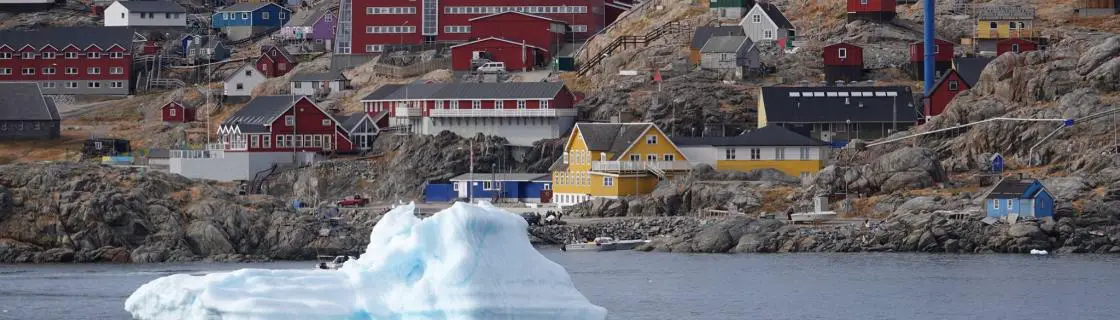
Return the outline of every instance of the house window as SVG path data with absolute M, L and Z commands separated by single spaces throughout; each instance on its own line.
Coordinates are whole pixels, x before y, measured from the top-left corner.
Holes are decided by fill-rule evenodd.
M 992 201 L 994 210 L 995 209 L 999 209 L 999 203 L 1000 203 L 999 199 L 993 199 Z
M 55 88 L 55 83 L 53 82 L 44 82 L 41 84 L 43 88 Z
M 36 53 L 34 52 L 24 52 L 21 57 L 23 58 L 21 59 L 34 59 L 36 55 Z
M 260 144 L 259 139 L 259 135 L 251 135 L 250 143 L 250 147 L 256 149 L 254 148 L 259 148 Z
M 799 154 L 800 160 L 809 160 L 810 158 L 810 148 L 806 147 L 802 147 L 799 151 L 800 155 Z
M 839 48 L 838 51 L 838 58 L 845 59 L 843 58 L 847 58 L 847 49 L 845 48 Z
M 520 109 L 526 109 L 526 101 L 524 100 L 518 100 L 517 103 L 517 108 Z
M 867 5 L 869 1 L 870 0 L 860 0 L 860 4 L 863 5 Z
M 647 157 L 647 162 L 656 162 L 657 160 L 657 155 L 655 154 L 648 154 Z
M 67 59 L 77 59 L 78 54 L 75 52 L 65 52 L 63 56 Z
M 959 82 L 956 80 L 949 80 L 948 84 L 949 86 L 949 90 L 952 91 L 958 91 L 959 87 Z
M 761 23 L 761 15 L 759 14 L 755 14 L 751 16 L 751 19 L 752 23 Z
M 298 82 L 293 82 L 293 87 L 297 89 L 298 89 L 302 88 L 302 82 L 300 82 L 296 81 Z
M 276 138 L 276 147 L 281 148 L 287 147 L 287 140 L 285 135 L 278 135 Z
M 502 100 L 494 100 L 494 104 L 496 109 L 499 109 L 504 108 L 504 101 Z
M 381 45 L 374 45 L 370 44 L 365 46 L 365 51 L 368 52 L 383 52 L 385 46 Z
M 7 131 L 7 123 L 5 122 L 0 122 L 0 131 Z
M 285 125 L 288 126 L 294 126 L 295 124 L 295 117 L 292 115 L 286 115 L 284 119 L 285 119 Z
M 56 54 L 53 52 L 43 52 L 42 55 L 42 59 L 54 59 Z
M 551 184 L 545 183 L 543 184 L 542 185 L 542 190 L 551 190 Z
M 675 161 L 675 155 L 671 154 L 666 154 L 663 156 L 663 160 L 666 161 Z
M 453 190 L 454 191 L 459 191 L 460 187 L 459 189 L 459 184 L 460 183 L 456 182 L 452 184 Z
M 494 190 L 493 187 L 492 182 L 490 181 L 483 181 L 483 190 Z
M 1011 51 L 1015 53 L 1020 53 L 1020 48 L 1018 44 L 1012 44 L 1011 47 Z
M 87 83 L 87 87 L 90 88 L 100 88 L 101 86 L 99 82 L 93 81 L 91 81 Z
M 278 13 L 279 19 L 283 20 L 287 18 L 287 15 L 285 11 L 282 11 Z M 329 21 L 328 19 L 327 21 Z
M 997 29 L 998 27 L 998 23 L 993 21 L 994 22 L 990 22 L 990 29 Z
M 283 62 L 279 62 L 277 68 L 279 71 L 283 71 L 287 70 L 287 64 Z
M 470 33 L 470 26 L 445 26 L 444 28 L 444 32 L 447 33 Z
M 121 81 L 112 81 L 114 82 L 110 82 L 110 87 L 113 88 L 123 88 L 123 82 Z
M 169 110 L 169 116 L 173 116 L 172 117 L 176 116 L 176 112 L 177 110 L 173 108 L 172 108 L 170 109 Z
M 9 52 L 0 52 L 0 59 L 10 59 L 12 58 L 12 54 Z
M 111 67 L 110 70 L 110 74 L 123 74 L 123 67 Z
M 323 119 L 322 121 L 322 125 L 325 126 L 330 126 L 331 124 L 331 120 L 329 119 Z
M 629 160 L 633 162 L 636 162 L 640 161 L 640 154 L 632 154 L 629 156 Z
M 587 32 L 587 25 L 573 25 L 571 26 L 572 32 Z
M 261 15 L 262 20 L 268 20 L 269 18 L 269 12 L 262 12 Z
M 0 68 L 0 75 L 11 75 L 12 73 L 12 69 L 10 68 Z
M 472 100 L 472 108 L 475 109 L 481 109 L 481 100 Z
M 110 54 L 110 58 L 115 59 L 121 59 L 124 57 L 124 53 L 122 52 L 111 52 Z
M 91 52 L 87 53 L 87 58 L 92 59 L 99 59 L 100 57 L 100 53 L 98 52 Z
M 243 83 L 236 83 L 235 88 L 236 86 L 236 90 L 243 90 L 244 88 L 244 87 Z
M 751 148 L 750 151 L 750 159 L 753 160 L 760 160 L 761 158 L 761 153 L 759 148 Z
M 732 148 L 728 148 L 726 149 L 725 150 L 725 160 L 735 160 L 736 158 L 736 149 Z
M 613 186 L 613 177 L 603 177 L 603 186 Z
M 564 165 L 569 163 L 569 154 L 568 152 L 564 152 L 562 156 Z
M 936 45 L 935 44 L 934 49 L 935 53 L 940 53 L 940 46 Z
M 646 142 L 648 144 L 657 144 L 657 136 L 655 135 L 649 135 L 648 137 L 647 135 Z
M 77 68 L 72 67 L 69 67 L 65 68 L 65 74 L 67 74 L 74 75 L 78 73 Z
M 242 13 L 242 19 L 244 20 L 248 20 L 249 18 L 249 13 L 245 12 L 246 13 Z
M 764 30 L 764 39 L 774 39 L 774 37 L 773 30 Z
M 810 178 L 811 174 L 810 172 L 801 172 L 799 176 L 801 180 L 805 180 L 809 178 Z
M 776 147 L 775 150 L 775 159 L 778 160 L 785 160 L 785 149 L 781 147 Z
M 91 75 L 101 74 L 100 73 L 100 68 L 98 67 L 91 67 L 87 68 L 87 73 Z
M 41 130 L 41 123 L 37 122 L 36 122 L 34 123 L 33 124 L 33 130 L 36 131 Z
M 68 88 L 76 88 L 78 87 L 77 82 L 67 82 L 65 87 Z
M 42 69 L 42 73 L 46 75 L 52 75 L 56 73 L 56 69 L 51 67 L 46 67 Z
M 265 135 L 261 137 L 262 143 L 262 148 L 266 149 L 270 149 L 271 147 L 271 136 L 267 135 Z
M 25 75 L 34 75 L 35 73 L 35 68 L 22 68 L 22 74 Z
M 549 100 L 540 100 L 539 103 L 539 108 L 542 109 L 548 109 L 549 107 Z
M 1013 199 L 1007 199 L 1007 209 L 1012 210 L 1014 209 L 1013 204 Z

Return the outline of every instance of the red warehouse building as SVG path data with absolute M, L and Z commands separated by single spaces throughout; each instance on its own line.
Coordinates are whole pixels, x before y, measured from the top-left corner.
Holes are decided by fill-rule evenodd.
M 470 19 L 471 36 L 470 40 L 484 39 L 492 37 L 499 38 L 519 43 L 523 42 L 541 48 L 545 48 L 551 52 L 558 50 L 559 43 L 567 31 L 567 23 L 541 16 L 515 12 L 506 12 Z
M 288 72 L 292 70 L 297 62 L 290 53 L 281 47 L 273 46 L 264 46 L 260 57 L 256 60 L 255 64 L 258 70 L 268 78 L 284 76 Z
M 1038 50 L 1038 43 L 1029 40 L 1018 38 L 999 40 L 997 43 L 997 56 L 1004 54 L 1002 53 L 1010 52 L 1019 53 Z
M 44 28 L 33 31 L 22 31 L 10 30 L 0 31 L 0 82 L 38 82 L 44 94 L 55 95 L 126 95 L 130 93 L 130 77 L 132 73 L 133 41 L 134 32 L 130 28 L 116 27 L 68 27 L 64 28 Z
M 170 123 L 183 123 L 196 121 L 196 108 L 192 106 L 188 107 L 176 102 L 170 102 L 161 107 L 162 121 Z
M 950 69 L 936 84 L 923 107 L 923 114 L 927 122 L 930 117 L 942 114 L 946 109 L 948 104 L 952 101 L 955 96 L 961 92 L 970 89 L 969 85 L 961 75 L 956 70 Z
M 847 12 L 848 21 L 860 20 L 883 21 L 890 21 L 896 16 L 896 0 L 847 0 Z
M 826 79 L 831 85 L 837 81 L 861 81 L 864 67 L 863 56 L 863 49 L 858 46 L 846 43 L 837 43 L 823 48 L 822 53 L 824 61 Z
M 935 70 L 938 77 L 948 71 L 952 66 L 954 45 L 948 41 L 937 39 L 935 41 Z M 921 80 L 924 73 L 924 42 L 918 42 L 910 44 L 910 72 L 914 80 Z
M 384 53 L 386 46 L 446 42 L 463 42 L 472 39 L 471 19 L 510 11 L 542 16 L 567 23 L 576 38 L 588 38 L 606 25 L 604 0 L 386 0 L 357 0 L 352 3 L 352 22 L 345 16 L 341 18 L 338 25 L 340 29 L 336 52 L 344 54 Z M 343 31 L 349 28 L 351 32 Z
M 487 38 L 457 45 L 451 47 L 452 57 L 452 69 L 457 71 L 472 70 L 472 59 L 479 53 L 485 53 L 489 60 L 499 62 L 504 62 L 507 70 L 528 70 L 540 65 L 545 64 L 549 61 L 548 50 L 524 43 L 519 43 L 499 38 Z

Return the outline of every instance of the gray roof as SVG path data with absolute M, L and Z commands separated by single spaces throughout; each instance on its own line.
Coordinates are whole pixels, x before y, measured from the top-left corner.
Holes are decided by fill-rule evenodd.
M 270 124 L 270 120 L 275 118 L 285 111 L 291 106 L 293 102 L 298 100 L 301 96 L 288 96 L 258 96 L 222 122 L 222 126 L 236 126 L 240 127 L 242 133 L 251 132 L 269 132 L 264 125 Z
M 288 9 L 276 4 L 272 2 L 262 1 L 257 3 L 245 2 L 239 3 L 223 8 L 217 10 L 216 12 L 243 12 L 254 11 L 265 6 L 270 5 L 277 5 L 285 10 L 292 11 Z
M 43 96 L 37 83 L 31 82 L 12 82 L 10 83 L 0 83 L 0 104 L 0 121 L 19 120 L 61 120 L 53 100 Z
M 473 176 L 474 181 L 551 181 L 550 173 L 479 173 L 475 172 Z M 452 181 L 471 181 L 470 173 L 465 173 L 448 180 Z
M 148 157 L 151 158 L 169 158 L 170 153 L 168 148 L 151 148 L 148 152 Z
M 1035 17 L 1035 9 L 1029 4 L 1023 5 L 1006 6 L 996 5 L 980 6 L 975 8 L 974 14 L 978 19 L 987 20 L 1033 20 Z
M 1004 178 L 992 189 L 985 198 L 988 199 L 1017 199 L 1026 196 L 1024 194 L 1031 185 L 1037 181 L 1033 179 L 1020 179 Z
M 700 49 L 705 46 L 709 39 L 714 36 L 745 36 L 744 30 L 741 26 L 736 25 L 732 26 L 708 26 L 698 27 L 694 32 L 691 43 L 690 48 L 695 49 Z
M 509 82 L 505 83 L 434 83 L 430 84 L 418 83 L 403 85 L 385 85 L 361 100 L 396 100 L 419 99 L 457 100 L 488 99 L 550 99 L 556 96 L 565 85 L 561 82 Z
M 164 13 L 185 13 L 186 11 L 182 6 L 175 2 L 162 0 L 154 1 L 147 0 L 145 1 L 117 1 L 131 12 L 141 12 Z
M 673 143 L 679 146 L 824 146 L 828 144 L 820 140 L 804 136 L 777 125 L 767 125 L 766 127 L 750 131 L 737 136 L 719 137 L 672 137 Z
M 336 81 L 341 80 L 343 81 L 348 80 L 345 76 L 341 71 L 331 71 L 327 72 L 318 73 L 308 72 L 301 72 L 294 75 L 290 81 L 292 82 L 309 81 Z
M 119 45 L 124 48 L 131 51 L 134 32 L 131 28 L 121 27 L 62 27 L 58 28 L 42 28 L 34 31 L 0 30 L 0 45 L 7 45 L 17 51 L 25 45 L 31 45 L 37 48 L 41 48 L 47 45 L 51 45 L 60 50 L 71 44 L 83 49 L 91 45 L 95 45 L 106 50 L 115 45 Z
M 630 146 L 635 141 L 640 138 L 643 133 L 653 125 L 649 123 L 577 123 L 576 125 L 580 132 L 589 150 L 599 152 L 607 152 L 612 153 L 614 157 L 618 156 Z
M 197 46 L 207 48 L 214 48 L 220 45 L 225 46 L 218 36 L 198 35 L 189 34 L 180 39 L 184 39 L 190 37 L 198 37 Z M 192 42 L 193 47 L 196 43 Z
M 757 3 L 767 15 L 775 24 L 778 28 L 792 29 L 796 29 L 792 24 L 781 11 L 777 6 L 771 3 L 761 2 L 762 3 Z
M 974 86 L 979 79 L 982 72 L 986 67 L 995 58 L 985 57 L 961 57 L 959 58 L 954 58 L 954 67 L 963 79 L 970 87 Z
M 293 13 L 291 18 L 286 25 L 295 27 L 300 26 L 312 26 L 322 18 L 326 13 L 330 11 L 329 8 L 323 7 L 319 8 L 313 8 L 305 10 L 301 10 Z
M 748 47 L 752 44 L 747 36 L 712 36 L 707 42 L 700 51 L 703 53 L 737 53 L 740 47 Z
M 342 127 L 347 131 L 349 131 L 359 124 L 363 118 L 368 114 L 364 112 L 356 112 L 348 115 L 335 116 Z
M 918 119 L 919 115 L 913 99 L 911 88 L 906 86 L 852 87 L 823 86 L 825 87 L 762 87 L 762 98 L 765 108 L 766 120 L 773 123 L 843 123 L 849 120 L 855 123 L 863 122 L 878 123 L 913 123 Z
M 550 172 L 561 171 L 567 171 L 568 167 L 569 166 L 565 163 L 564 163 L 562 158 L 558 158 L 551 166 L 550 164 L 549 170 Z

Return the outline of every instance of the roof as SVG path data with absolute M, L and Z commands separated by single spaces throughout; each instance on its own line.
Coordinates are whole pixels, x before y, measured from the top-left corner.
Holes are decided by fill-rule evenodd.
M 25 45 L 31 45 L 37 48 L 41 48 L 52 44 L 56 49 L 61 50 L 71 44 L 83 49 L 91 45 L 95 45 L 103 49 L 108 49 L 114 45 L 119 45 L 127 50 L 131 50 L 134 32 L 131 28 L 117 27 L 61 27 L 57 28 L 43 28 L 32 31 L 0 30 L 0 44 L 5 44 L 17 51 Z
M 933 87 L 933 91 L 938 90 L 941 86 L 952 74 L 956 74 L 963 79 L 958 71 L 954 69 L 950 69 L 950 70 L 940 77 L 937 81 Z M 965 81 L 964 86 L 969 89 L 972 85 Z M 960 88 L 963 90 L 964 88 Z
M 548 170 L 551 172 L 562 171 L 567 171 L 568 167 L 568 164 L 563 162 L 563 158 L 557 158 L 549 168 Z
M 142 12 L 165 13 L 186 13 L 186 10 L 182 6 L 175 2 L 162 0 L 158 1 L 152 1 L 116 1 L 119 3 L 131 12 Z
M 316 23 L 326 14 L 330 11 L 329 8 L 322 7 L 320 8 L 314 8 L 298 11 L 292 14 L 291 18 L 286 25 L 294 27 L 301 26 L 312 26 Z
M 363 118 L 368 115 L 366 112 L 356 112 L 346 115 L 336 116 L 337 119 L 342 126 L 346 131 L 350 131 L 353 128 L 360 123 Z
M 617 157 L 638 139 L 648 129 L 653 126 L 651 123 L 577 123 L 576 125 L 587 146 L 589 151 L 606 152 L 612 153 L 614 157 Z
M 506 14 L 516 14 L 548 21 L 567 25 L 569 23 L 562 21 L 542 16 L 525 13 L 521 12 L 511 11 L 505 11 L 497 13 L 481 16 L 469 19 L 468 21 L 471 22 L 478 20 L 484 19 Z
M 479 173 L 475 172 L 473 175 L 473 181 L 538 181 L 551 180 L 549 173 Z M 452 181 L 471 181 L 471 173 L 465 173 L 448 180 Z
M 292 77 L 290 81 L 294 82 L 301 81 L 329 81 L 348 80 L 345 76 L 341 71 L 329 71 L 327 72 L 316 73 L 310 72 L 301 72 L 296 74 Z
M 700 51 L 703 53 L 736 53 L 740 47 L 747 46 L 754 43 L 748 43 L 749 38 L 745 36 L 712 36 L 707 42 Z
M 166 148 L 151 148 L 148 152 L 148 158 L 169 158 L 170 156 L 170 150 Z
M 974 7 L 974 15 L 981 20 L 1033 20 L 1035 17 L 1035 10 L 1031 5 L 1027 4 L 1028 5 L 999 6 L 995 5 L 983 6 Z
M 988 199 L 1014 199 L 1024 197 L 1024 193 L 1038 180 L 1032 179 L 1016 179 L 1004 178 L 994 187 L 991 190 L 985 198 Z
M 986 67 L 995 58 L 983 57 L 962 57 L 954 59 L 954 69 L 956 69 L 964 81 L 971 87 L 975 85 L 979 79 L 982 72 Z
M 459 44 L 451 46 L 450 48 L 454 48 L 458 47 L 465 46 L 481 42 L 493 40 L 500 41 L 519 46 L 523 46 L 530 47 L 547 52 L 549 50 L 525 43 L 521 43 L 513 41 L 508 40 L 503 38 L 493 37 L 489 37 L 487 38 L 479 39 L 472 41 Z
M 288 96 L 258 96 L 222 122 L 222 126 L 236 126 L 240 127 L 242 133 L 253 132 L 267 132 L 265 125 L 271 124 L 268 122 L 275 118 L 281 113 L 287 110 L 299 96 Z
M 767 125 L 766 127 L 746 132 L 738 136 L 716 137 L 671 137 L 672 142 L 679 146 L 823 146 L 828 145 L 828 143 L 793 132 L 779 125 Z
M 761 3 L 756 3 L 767 15 L 775 24 L 778 28 L 792 29 L 796 29 L 789 20 L 788 20 L 777 6 L 771 3 L 763 2 L 759 2 Z
M 275 48 L 285 59 L 293 64 L 295 64 L 297 60 L 293 58 L 293 57 L 284 47 L 271 45 L 262 45 L 261 50 L 262 56 L 267 56 L 267 52 L 271 50 L 269 49 Z
M 745 36 L 744 30 L 741 26 L 735 25 L 733 26 L 705 26 L 697 28 L 694 32 L 690 48 L 695 49 L 700 49 L 705 46 L 709 39 L 714 36 Z
M 416 83 L 404 85 L 385 85 L 365 97 L 362 101 L 375 100 L 405 100 L 428 99 L 446 100 L 499 99 L 550 99 L 556 97 L 564 86 L 563 82 L 508 82 L 506 83 Z
M 10 83 L 0 83 L 0 102 L 0 121 L 15 120 L 61 120 L 53 100 L 47 98 L 43 96 L 38 84 L 33 82 L 12 82 Z
M 239 3 L 226 7 L 216 10 L 216 12 L 241 12 L 254 11 L 258 9 L 262 8 L 268 5 L 276 5 L 281 8 L 285 10 L 292 11 L 288 9 L 276 4 L 272 2 L 262 1 L 257 3 L 245 2 Z
M 917 109 L 913 106 L 914 102 L 910 86 L 880 86 L 876 87 L 836 86 L 823 86 L 821 87 L 765 87 L 761 89 L 766 118 L 769 122 L 782 123 L 843 123 L 847 121 L 858 122 L 893 123 L 912 123 L 918 119 Z

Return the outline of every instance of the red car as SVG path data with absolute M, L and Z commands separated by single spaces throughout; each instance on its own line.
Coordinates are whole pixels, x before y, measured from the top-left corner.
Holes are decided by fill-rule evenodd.
M 341 200 L 336 203 L 338 207 L 357 206 L 363 206 L 369 203 L 369 199 L 363 197 L 359 195 L 354 196 L 345 198 Z

